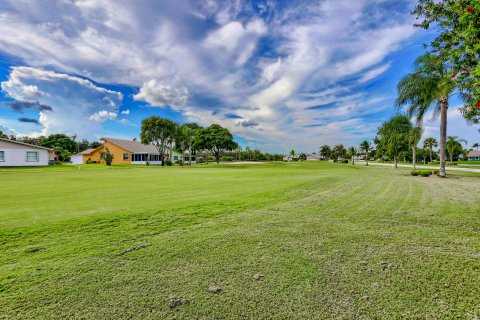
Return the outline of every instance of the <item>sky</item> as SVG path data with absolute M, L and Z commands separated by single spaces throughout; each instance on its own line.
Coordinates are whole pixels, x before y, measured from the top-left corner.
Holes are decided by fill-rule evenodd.
M 412 70 L 415 58 L 423 52 L 422 44 L 431 40 L 435 33 L 413 28 L 415 20 L 410 14 L 415 0 L 228 1 L 143 0 L 139 1 L 115 0 L 50 0 L 34 1 L 0 0 L 0 130 L 8 134 L 36 136 L 61 133 L 94 140 L 104 137 L 132 139 L 139 136 L 142 119 L 153 115 L 168 118 L 180 123 L 195 122 L 203 126 L 217 123 L 229 129 L 243 147 L 258 148 L 266 152 L 286 152 L 292 149 L 301 152 L 317 152 L 322 144 L 355 146 L 365 139 L 372 141 L 379 125 L 395 113 L 396 85 L 400 78 Z M 458 110 L 461 102 L 453 98 L 450 107 L 448 134 L 466 139 L 469 145 L 480 141 L 479 126 L 466 124 Z M 430 136 L 438 137 L 439 122 L 431 112 L 424 120 L 424 138 Z

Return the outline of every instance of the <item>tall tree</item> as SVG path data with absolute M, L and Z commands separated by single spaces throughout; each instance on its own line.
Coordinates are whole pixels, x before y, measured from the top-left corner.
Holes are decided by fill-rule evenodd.
M 461 142 L 467 143 L 467 141 L 463 139 L 460 139 L 456 136 L 448 136 L 446 144 L 447 150 L 450 157 L 450 161 L 453 162 L 454 157 L 459 155 L 463 152 L 463 148 L 461 144 Z
M 352 163 L 352 165 L 355 165 L 355 158 L 357 151 L 355 147 L 353 146 L 352 146 L 348 148 L 349 152 L 349 153 L 351 157 Z
M 477 152 L 480 146 L 480 143 L 476 143 L 471 146 L 474 148 L 476 148 Z
M 466 103 L 461 110 L 465 118 L 476 123 L 480 123 L 480 35 L 480 0 L 418 0 L 418 5 L 412 13 L 422 20 L 417 26 L 428 29 L 434 24 L 436 37 L 430 43 L 431 52 L 435 54 L 437 59 L 449 67 L 450 78 L 456 83 L 461 95 Z
M 389 120 L 382 124 L 378 131 L 377 136 L 379 143 L 389 157 L 393 159 L 395 164 L 395 168 L 399 167 L 398 166 L 399 155 L 403 152 L 408 152 L 409 148 L 409 140 L 410 132 L 412 128 L 409 117 L 402 115 L 396 115 L 389 119 Z
M 193 130 L 190 126 L 182 125 L 177 128 L 175 136 L 175 145 L 177 150 L 181 152 L 182 156 L 181 165 L 185 165 L 185 152 L 189 147 L 192 143 L 193 139 Z
M 331 154 L 331 150 L 330 146 L 326 145 L 323 145 L 320 149 L 319 154 L 326 160 L 328 160 L 329 159 Z
M 8 135 L 4 134 L 0 129 L 0 138 L 8 138 Z
M 147 118 L 142 121 L 141 133 L 140 137 L 143 144 L 153 144 L 157 148 L 162 165 L 163 167 L 165 163 L 165 154 L 167 146 L 169 142 L 173 138 L 175 134 L 176 124 L 170 120 L 163 118 L 153 116 L 148 118 Z
M 334 160 L 338 160 L 339 158 L 344 159 L 346 159 L 345 158 L 347 151 L 343 145 L 344 144 L 339 144 L 341 145 L 337 145 L 332 149 L 332 153 L 331 154 L 334 159 Z
M 365 154 L 365 158 L 366 164 L 364 165 L 368 166 L 369 154 L 370 149 L 371 151 L 371 143 L 366 140 L 364 140 L 360 145 L 360 150 L 363 150 Z
M 428 148 L 429 149 L 430 157 L 430 162 L 434 161 L 433 160 L 433 148 L 438 146 L 438 143 L 436 139 L 432 137 L 430 137 L 424 140 L 424 147 Z
M 191 129 L 190 134 L 190 138 L 188 139 L 189 143 L 188 145 L 189 157 L 189 165 L 191 165 L 192 157 L 192 155 L 196 155 L 196 153 L 198 150 L 196 143 L 198 134 L 202 128 L 202 127 L 197 124 L 198 123 L 187 123 L 183 125 Z
M 450 78 L 448 74 L 448 69 L 442 61 L 437 59 L 434 55 L 427 53 L 417 59 L 415 63 L 415 71 L 401 79 L 397 87 L 398 95 L 396 102 L 398 108 L 407 105 L 408 115 L 411 116 L 415 115 L 418 123 L 421 123 L 426 112 L 434 105 L 435 114 L 440 113 L 440 176 L 445 177 L 446 173 L 445 169 L 446 155 L 447 114 L 449 103 L 449 98 L 455 88 L 455 84 Z
M 238 144 L 233 140 L 233 136 L 228 129 L 224 128 L 217 124 L 213 124 L 205 129 L 200 130 L 198 137 L 199 142 L 199 146 L 203 149 L 207 149 L 212 153 L 215 159 L 218 164 L 222 155 L 224 151 L 229 150 L 233 150 L 237 148 Z
M 412 150 L 413 170 L 416 170 L 416 156 L 417 146 L 421 138 L 422 134 L 422 128 L 418 126 L 411 128 L 408 139 L 409 145 Z

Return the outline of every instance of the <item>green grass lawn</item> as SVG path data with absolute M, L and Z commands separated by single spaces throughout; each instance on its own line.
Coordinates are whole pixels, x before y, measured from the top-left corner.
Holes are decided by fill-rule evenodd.
M 164 319 L 233 319 L 418 318 L 477 319 L 480 312 L 480 174 L 458 173 L 447 179 L 414 177 L 409 175 L 410 170 L 306 162 L 247 165 L 217 165 L 184 167 L 114 167 L 92 166 L 34 169 L 0 169 L 0 318 L 11 319 Z M 185 298 L 187 303 L 170 308 L 170 298 Z M 218 286 L 222 291 L 215 293 L 209 292 L 209 286 Z M 260 280 L 253 279 L 256 274 L 264 275 Z

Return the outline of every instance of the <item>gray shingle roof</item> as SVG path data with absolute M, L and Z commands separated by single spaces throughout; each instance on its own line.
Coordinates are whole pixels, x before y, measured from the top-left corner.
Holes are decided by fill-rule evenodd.
M 25 143 L 14 140 L 12 140 L 4 138 L 0 138 L 1 141 L 3 141 L 16 144 L 22 145 L 34 148 L 42 149 L 50 151 L 53 151 L 53 149 L 36 145 Z
M 157 154 L 158 152 L 157 148 L 153 145 L 145 145 L 138 141 L 127 140 L 112 138 L 103 138 L 100 140 L 108 141 L 124 149 L 133 153 L 144 153 Z

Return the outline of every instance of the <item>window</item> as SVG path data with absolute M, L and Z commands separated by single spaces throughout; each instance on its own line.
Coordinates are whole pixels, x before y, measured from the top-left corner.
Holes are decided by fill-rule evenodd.
M 129 154 L 128 153 L 124 153 L 123 156 L 123 160 L 129 160 Z
M 195 161 L 196 159 L 195 155 L 194 157 L 193 155 L 191 158 L 191 161 Z
M 5 152 L 4 151 L 0 151 L 0 162 L 4 162 L 5 160 Z
M 39 160 L 39 153 L 36 151 L 27 151 L 26 154 L 26 161 L 29 162 L 38 162 Z
M 176 161 L 178 160 L 178 156 L 175 156 L 173 157 L 175 162 Z
M 189 161 L 189 156 L 185 156 L 184 159 L 184 161 Z

